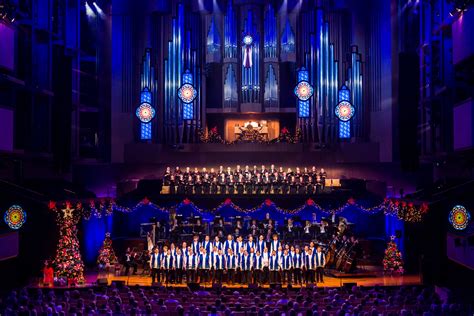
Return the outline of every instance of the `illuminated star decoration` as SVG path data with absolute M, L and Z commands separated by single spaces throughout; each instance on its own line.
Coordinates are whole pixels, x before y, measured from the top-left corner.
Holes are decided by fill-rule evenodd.
M 62 209 L 63 215 L 63 216 L 65 219 L 68 218 L 72 218 L 73 216 L 74 209 L 72 209 L 68 206 L 67 205 L 66 209 Z
M 344 121 L 348 121 L 353 117 L 354 113 L 354 108 L 350 102 L 346 101 L 342 101 L 336 106 L 335 111 L 335 113 L 339 120 Z
M 298 83 L 294 90 L 294 92 L 297 97 L 300 101 L 307 101 L 313 94 L 313 88 L 309 82 L 303 80 Z
M 178 90 L 178 96 L 182 102 L 187 104 L 193 102 L 197 95 L 197 90 L 191 84 L 187 83 L 185 84 L 183 84 Z
M 155 109 L 148 103 L 144 102 L 138 107 L 136 111 L 136 115 L 142 123 L 147 123 L 151 121 L 154 118 L 155 114 Z
M 393 242 L 394 241 L 396 237 L 395 235 L 391 235 L 390 238 Z
M 4 219 L 5 223 L 12 229 L 18 229 L 22 227 L 26 220 L 26 213 L 21 207 L 17 205 L 13 205 L 5 212 Z
M 471 216 L 464 206 L 460 205 L 455 205 L 449 214 L 449 221 L 453 228 L 457 230 L 464 230 L 468 226 L 470 219 Z

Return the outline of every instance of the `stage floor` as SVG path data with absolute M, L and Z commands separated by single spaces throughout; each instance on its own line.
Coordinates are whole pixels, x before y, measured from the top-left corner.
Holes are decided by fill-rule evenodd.
M 422 284 L 420 275 L 413 274 L 409 275 L 395 276 L 385 275 L 382 273 L 377 273 L 372 276 L 350 276 L 338 278 L 329 276 L 324 276 L 324 283 L 318 283 L 317 286 L 322 287 L 340 287 L 347 283 L 355 283 L 359 286 L 397 286 L 420 285 Z M 116 276 L 110 273 L 107 278 L 109 286 L 114 281 L 122 281 L 131 286 L 135 285 L 146 286 L 151 286 L 151 277 L 147 275 Z M 86 280 L 87 283 L 95 285 L 97 278 L 97 273 L 93 274 L 92 273 L 87 275 Z M 249 285 L 237 284 L 229 285 L 223 282 L 223 286 L 230 288 L 245 288 Z M 169 284 L 169 286 L 176 287 L 186 287 L 186 284 Z M 212 287 L 211 283 L 200 284 L 205 287 Z M 301 286 L 293 285 L 294 289 Z M 263 287 L 270 287 L 266 283 Z M 281 286 L 286 288 L 286 285 Z

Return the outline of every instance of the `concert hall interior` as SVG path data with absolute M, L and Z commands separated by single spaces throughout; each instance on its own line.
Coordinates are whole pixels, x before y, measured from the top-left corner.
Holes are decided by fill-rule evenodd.
M 75 315 L 93 314 L 218 315 L 473 315 L 474 311 L 474 71 L 474 0 L 0 0 L 0 315 L 34 314 Z

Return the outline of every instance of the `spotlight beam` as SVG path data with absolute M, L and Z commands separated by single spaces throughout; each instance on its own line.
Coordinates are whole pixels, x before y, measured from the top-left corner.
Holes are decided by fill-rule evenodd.
M 89 19 L 91 18 L 95 18 L 96 16 L 96 14 L 88 3 L 87 0 L 85 3 L 86 15 Z
M 105 19 L 105 14 L 102 9 L 98 6 L 96 2 L 94 0 L 93 5 L 96 10 L 96 11 L 101 18 Z

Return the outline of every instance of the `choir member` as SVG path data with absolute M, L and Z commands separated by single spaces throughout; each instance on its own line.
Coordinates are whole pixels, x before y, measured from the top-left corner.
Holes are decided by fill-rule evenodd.
M 268 281 L 272 284 L 273 283 L 278 283 L 279 281 L 280 265 L 280 261 L 275 250 L 274 249 L 271 253 L 269 260 L 269 270 L 270 278 L 269 276 L 270 281 Z
M 226 261 L 226 266 L 228 279 L 227 280 L 228 284 L 234 284 L 235 280 L 235 273 L 237 266 L 237 258 L 234 254 L 232 248 L 228 248 L 227 252 Z
M 175 270 L 174 281 L 179 284 L 181 284 L 183 280 L 184 268 L 184 261 L 185 261 L 183 253 L 182 252 L 180 248 L 176 249 L 176 253 L 174 259 L 175 266 Z
M 185 270 L 186 268 L 187 280 L 189 282 L 193 282 L 193 283 L 197 281 L 197 275 L 199 264 L 199 258 L 198 254 L 194 252 L 192 248 L 189 248 L 189 251 L 187 256 L 186 257 Z
M 164 254 L 164 255 L 162 259 L 162 268 L 164 272 L 165 280 L 166 284 L 172 283 L 172 276 L 174 268 L 174 259 L 172 255 L 171 256 L 171 251 L 169 248 Z
M 207 252 L 205 248 L 201 248 L 201 253 L 199 256 L 199 270 L 200 282 L 206 283 L 210 281 L 209 280 L 210 274 L 209 274 L 211 267 L 211 261 L 210 256 Z
M 155 247 L 151 256 L 150 261 L 150 266 L 152 281 L 152 285 L 157 280 L 159 283 L 160 279 L 161 257 L 161 256 L 157 247 Z
M 241 278 L 241 283 L 243 284 L 247 284 L 251 282 L 251 271 L 253 264 L 252 258 L 247 251 L 248 250 L 244 250 L 243 255 L 242 254 L 240 258 Z
M 292 273 L 291 274 L 292 268 L 292 259 L 287 249 L 285 249 L 281 258 L 282 276 L 282 282 L 287 284 L 291 283 Z
M 218 282 L 216 283 L 222 284 L 223 278 L 223 272 L 225 268 L 225 256 L 223 255 L 223 251 L 222 249 L 218 249 L 216 254 L 215 252 L 213 255 L 212 261 L 212 265 L 214 273 L 213 278 L 213 282 Z
M 301 285 L 302 283 L 302 269 L 304 265 L 303 255 L 300 253 L 300 249 L 298 246 L 295 250 L 295 254 L 293 256 L 293 275 L 295 283 Z
M 316 263 L 316 282 L 319 282 L 324 283 L 323 277 L 324 273 L 324 268 L 326 263 L 325 259 L 325 255 L 322 251 L 321 247 L 319 246 L 318 245 L 315 257 Z
M 307 284 L 314 283 L 315 279 L 315 270 L 316 268 L 315 255 L 310 248 L 308 250 L 305 256 L 304 266 L 305 268 L 305 283 Z
M 264 265 L 263 257 L 260 252 L 261 251 L 257 250 L 255 256 L 254 254 L 253 263 L 253 283 L 255 284 L 259 284 L 263 283 L 263 278 L 262 280 L 263 275 L 263 271 Z

